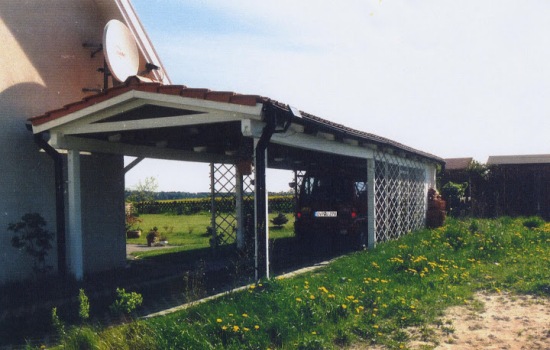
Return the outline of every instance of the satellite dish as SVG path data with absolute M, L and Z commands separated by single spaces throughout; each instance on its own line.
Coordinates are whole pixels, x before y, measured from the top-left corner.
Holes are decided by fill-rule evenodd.
M 113 19 L 108 22 L 104 28 L 103 45 L 104 56 L 108 67 L 113 77 L 122 83 L 129 77 L 137 74 L 139 66 L 139 58 L 138 49 L 133 35 L 125 24 L 120 21 Z

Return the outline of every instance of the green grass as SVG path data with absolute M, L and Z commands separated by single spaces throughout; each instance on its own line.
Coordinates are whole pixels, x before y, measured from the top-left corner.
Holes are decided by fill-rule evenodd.
M 128 239 L 126 243 L 147 244 L 146 237 L 147 233 L 155 227 L 157 227 L 160 233 L 166 237 L 170 245 L 179 246 L 185 246 L 204 247 L 208 246 L 208 237 L 203 236 L 207 228 L 210 224 L 210 213 L 201 213 L 193 215 L 184 215 L 150 214 L 143 214 L 139 216 L 140 221 L 139 226 L 143 232 L 140 238 Z
M 153 250 L 146 252 L 136 252 L 132 253 L 133 256 L 141 258 L 151 258 L 166 254 L 171 254 L 185 251 L 205 248 L 209 247 L 210 236 L 206 235 L 207 227 L 211 226 L 211 213 L 200 213 L 192 215 L 147 214 L 143 214 L 139 216 L 140 221 L 139 226 L 142 230 L 142 234 L 140 238 L 127 239 L 127 243 L 139 244 L 143 245 L 147 244 L 146 235 L 153 227 L 157 227 L 161 235 L 166 237 L 170 248 L 159 250 Z M 283 227 L 278 227 L 270 226 L 270 237 L 275 239 L 293 236 L 293 214 L 285 214 L 289 220 Z M 278 214 L 269 214 L 269 220 L 273 219 Z
M 415 326 L 425 338 L 433 337 L 436 322 L 446 307 L 474 303 L 472 296 L 477 291 L 528 293 L 550 297 L 550 224 L 531 228 L 524 226 L 522 219 L 501 218 L 497 220 L 450 220 L 445 227 L 433 230 L 422 230 L 396 240 L 379 244 L 374 250 L 354 253 L 338 259 L 326 267 L 294 278 L 262 281 L 246 290 L 163 317 L 137 321 L 125 325 L 94 331 L 102 349 L 146 348 L 151 349 L 330 349 L 345 346 L 358 341 L 368 344 L 380 344 L 390 349 L 407 348 L 412 336 L 403 330 Z

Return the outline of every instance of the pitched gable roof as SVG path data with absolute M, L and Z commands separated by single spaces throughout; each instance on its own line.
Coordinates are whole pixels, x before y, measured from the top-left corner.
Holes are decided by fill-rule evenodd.
M 175 95 L 184 97 L 218 102 L 236 105 L 253 106 L 269 102 L 275 104 L 284 109 L 288 109 L 288 105 L 257 95 L 244 95 L 227 91 L 213 91 L 206 89 L 189 88 L 183 85 L 163 85 L 159 83 L 143 82 L 137 77 L 131 77 L 123 84 L 109 89 L 99 94 L 89 96 L 80 101 L 72 103 L 29 119 L 33 127 L 37 127 L 99 103 L 131 91 L 140 91 L 168 95 Z M 355 139 L 360 142 L 370 143 L 380 147 L 387 147 L 432 160 L 443 164 L 443 159 L 431 154 L 407 146 L 389 139 L 348 127 L 316 116 L 302 111 L 301 122 L 321 131 L 329 132 Z

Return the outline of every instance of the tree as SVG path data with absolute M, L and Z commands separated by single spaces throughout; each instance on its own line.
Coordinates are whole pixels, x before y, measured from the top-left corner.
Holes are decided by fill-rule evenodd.
M 151 176 L 152 177 L 146 177 L 143 182 L 140 180 L 130 195 L 129 194 L 128 200 L 134 202 L 138 202 L 153 201 L 155 197 L 154 198 L 155 193 L 158 189 L 158 183 L 156 178 Z

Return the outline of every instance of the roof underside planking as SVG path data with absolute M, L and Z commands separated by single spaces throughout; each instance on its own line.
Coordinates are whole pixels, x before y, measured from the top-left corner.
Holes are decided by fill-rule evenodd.
M 252 150 L 252 139 L 260 136 L 265 125 L 263 109 L 266 104 L 271 104 L 291 116 L 288 106 L 261 96 L 236 94 L 232 92 L 212 91 L 205 89 L 192 89 L 184 86 L 142 82 L 136 77 L 131 77 L 125 83 L 79 101 L 30 119 L 34 134 L 45 133 L 49 135 L 49 142 L 54 148 L 119 154 L 140 157 L 203 162 L 233 163 L 246 152 Z M 273 135 L 268 148 L 268 166 L 272 168 L 289 169 L 304 169 L 310 166 L 320 166 L 324 163 L 333 166 L 343 159 L 359 159 L 372 158 L 373 151 L 380 150 L 416 160 L 420 162 L 443 163 L 441 158 L 406 146 L 388 139 L 346 127 L 301 111 L 301 116 L 293 117 L 289 128 Z M 365 162 L 347 162 L 346 164 L 362 164 Z

